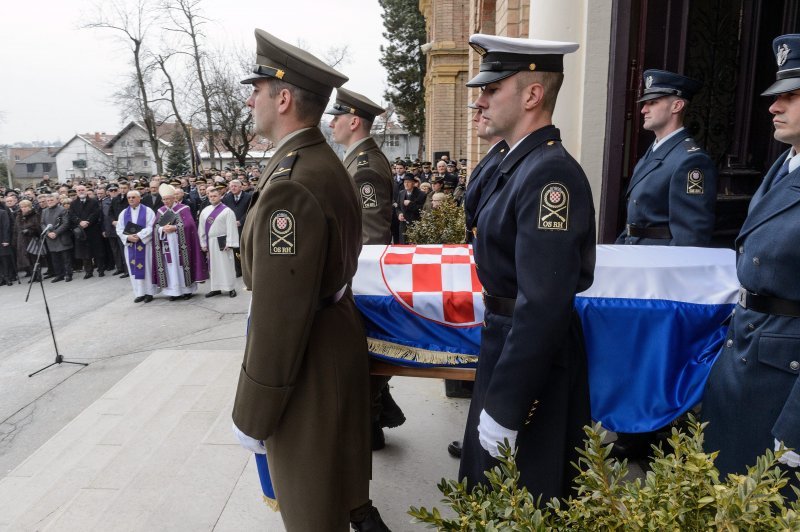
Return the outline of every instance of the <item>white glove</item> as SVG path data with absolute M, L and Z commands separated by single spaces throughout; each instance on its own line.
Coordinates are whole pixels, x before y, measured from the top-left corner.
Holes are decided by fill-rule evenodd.
M 794 468 L 800 467 L 800 455 L 793 451 L 787 451 L 777 460 L 781 463 L 789 467 Z M 786 448 L 780 440 L 774 439 L 774 446 L 775 451 L 779 451 L 782 447 Z
M 263 441 L 255 439 L 245 434 L 232 422 L 232 429 L 241 446 L 250 451 L 257 454 L 266 454 L 266 450 Z
M 478 432 L 480 445 L 493 457 L 497 458 L 501 456 L 497 443 L 503 443 L 505 438 L 508 440 L 511 450 L 514 451 L 518 431 L 507 429 L 498 423 L 483 409 L 479 418 Z

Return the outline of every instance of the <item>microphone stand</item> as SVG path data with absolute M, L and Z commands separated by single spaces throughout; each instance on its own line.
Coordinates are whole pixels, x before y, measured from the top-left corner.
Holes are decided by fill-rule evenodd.
M 65 360 L 63 356 L 59 353 L 53 326 L 44 288 L 43 277 L 41 274 L 41 261 L 42 251 L 46 245 L 46 233 L 53 228 L 49 226 L 43 230 L 40 236 L 36 259 L 31 279 L 25 301 L 28 302 L 33 284 L 34 280 L 38 278 L 42 293 L 51 334 L 56 354 L 55 361 L 48 365 L 43 367 L 28 375 L 29 378 L 55 365 L 59 365 L 63 363 L 78 365 L 83 366 L 88 366 L 88 363 L 76 362 Z

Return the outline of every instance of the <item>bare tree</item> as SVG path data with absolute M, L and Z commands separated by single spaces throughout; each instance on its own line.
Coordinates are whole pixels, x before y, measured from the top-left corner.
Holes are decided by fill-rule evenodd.
M 200 14 L 200 6 L 201 0 L 162 0 L 162 6 L 169 17 L 174 27 L 166 27 L 165 30 L 179 33 L 189 40 L 189 54 L 192 58 L 194 69 L 199 85 L 206 122 L 206 134 L 209 146 L 215 147 L 215 134 L 213 125 L 211 95 L 206 77 L 205 65 L 206 61 L 206 54 L 201 48 L 201 40 L 205 38 L 202 28 L 209 20 Z M 209 149 L 211 167 L 216 167 L 214 150 Z
M 162 172 L 163 165 L 159 144 L 156 119 L 149 96 L 146 81 L 147 72 L 149 68 L 146 61 L 146 50 L 144 46 L 145 37 L 150 28 L 157 20 L 156 12 L 151 7 L 149 0 L 135 0 L 131 2 L 125 2 L 121 0 L 106 0 L 101 3 L 96 4 L 96 14 L 82 27 L 88 29 L 106 29 L 116 32 L 120 39 L 128 45 L 131 52 L 135 71 L 135 79 L 138 92 L 138 104 L 140 108 L 142 121 L 147 133 L 158 174 Z
M 190 130 L 190 126 L 183 117 L 178 106 L 176 95 L 176 91 L 172 76 L 167 68 L 166 63 L 170 59 L 171 55 L 158 55 L 155 59 L 164 77 L 165 88 L 164 91 L 166 93 L 171 106 L 174 117 L 183 134 L 187 145 L 191 147 L 193 146 L 192 134 Z M 197 173 L 194 154 L 192 152 L 192 169 L 193 173 Z
M 228 55 L 234 57 L 234 61 L 219 59 L 210 63 L 210 72 L 212 90 L 211 103 L 214 125 L 218 130 L 220 143 L 237 159 L 240 166 L 245 166 L 250 147 L 256 135 L 252 132 L 252 116 L 245 104 L 250 92 L 250 86 L 239 83 L 243 69 L 244 59 L 244 54 L 241 50 Z M 209 151 L 213 150 L 213 146 L 209 146 Z

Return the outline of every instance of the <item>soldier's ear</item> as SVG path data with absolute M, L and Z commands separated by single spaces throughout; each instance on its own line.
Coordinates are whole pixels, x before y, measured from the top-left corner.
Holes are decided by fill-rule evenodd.
M 674 98 L 672 105 L 672 113 L 680 113 L 685 110 L 687 102 L 684 98 Z

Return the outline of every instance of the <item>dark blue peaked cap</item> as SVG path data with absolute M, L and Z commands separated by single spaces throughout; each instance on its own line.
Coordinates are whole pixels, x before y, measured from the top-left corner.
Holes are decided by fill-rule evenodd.
M 762 93 L 762 96 L 770 96 L 792 91 L 800 88 L 800 34 L 788 34 L 777 37 L 773 42 L 773 51 L 778 68 L 776 75 L 776 80 L 766 91 Z
M 667 71 L 661 70 L 652 69 L 644 71 L 643 80 L 644 88 L 641 96 L 637 102 L 641 102 L 658 98 L 670 95 L 689 100 L 697 93 L 702 86 L 702 83 L 691 78 Z

